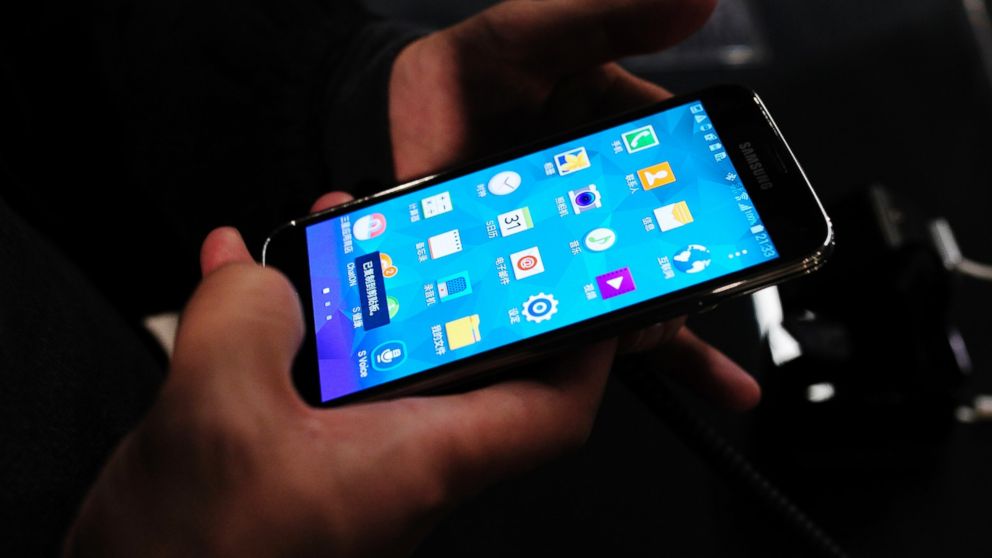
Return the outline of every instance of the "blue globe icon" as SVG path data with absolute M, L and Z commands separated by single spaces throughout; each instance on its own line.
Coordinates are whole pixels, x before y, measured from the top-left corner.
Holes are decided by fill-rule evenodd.
M 700 272 L 707 268 L 711 262 L 711 257 L 710 252 L 705 246 L 697 244 L 690 244 L 675 254 L 672 259 L 674 267 L 680 271 L 691 274 Z

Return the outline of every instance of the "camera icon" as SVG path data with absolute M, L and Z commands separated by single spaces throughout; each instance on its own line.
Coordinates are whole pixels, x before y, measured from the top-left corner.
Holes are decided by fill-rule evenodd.
M 575 190 L 569 191 L 568 194 L 574 213 L 579 214 L 602 206 L 601 197 L 599 192 L 594 184 L 589 184 L 588 186 Z

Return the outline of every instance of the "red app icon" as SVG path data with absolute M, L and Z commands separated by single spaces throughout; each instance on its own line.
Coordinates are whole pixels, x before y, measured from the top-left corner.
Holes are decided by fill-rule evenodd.
M 363 216 L 356 220 L 352 226 L 352 233 L 355 238 L 360 241 L 364 241 L 378 236 L 385 232 L 387 224 L 385 216 L 380 213 L 374 213 L 372 214 Z

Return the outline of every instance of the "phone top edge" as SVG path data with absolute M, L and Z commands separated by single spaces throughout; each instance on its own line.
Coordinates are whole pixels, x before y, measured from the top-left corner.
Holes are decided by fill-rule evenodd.
M 521 145 L 499 150 L 437 171 L 433 173 L 392 186 L 388 188 L 321 211 L 299 217 L 293 221 L 296 225 L 305 227 L 332 217 L 352 206 L 363 206 L 374 201 L 381 202 L 427 183 L 454 179 L 519 156 L 546 148 L 582 135 L 588 134 L 672 107 L 687 103 L 689 99 L 701 99 L 716 94 L 720 91 L 731 91 L 737 94 L 757 98 L 757 92 L 743 84 L 723 83 L 695 90 L 689 93 L 676 95 L 663 100 L 645 104 L 620 113 L 607 116 L 577 127 L 568 129 L 538 138 Z M 776 127 L 775 132 L 781 137 Z

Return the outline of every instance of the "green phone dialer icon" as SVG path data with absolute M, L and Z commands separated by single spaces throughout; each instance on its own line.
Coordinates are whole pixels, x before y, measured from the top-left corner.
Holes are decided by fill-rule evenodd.
M 622 137 L 627 153 L 633 153 L 659 145 L 659 142 L 652 125 L 648 125 L 623 133 Z

